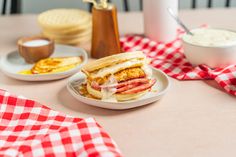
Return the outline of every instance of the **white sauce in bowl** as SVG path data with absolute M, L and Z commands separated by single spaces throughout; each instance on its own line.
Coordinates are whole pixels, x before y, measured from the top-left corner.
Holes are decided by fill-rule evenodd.
M 236 43 L 236 33 L 231 31 L 220 29 L 202 28 L 198 28 L 200 29 L 195 29 L 190 31 L 195 35 L 192 36 L 187 34 L 183 36 L 183 40 L 188 43 L 201 46 L 215 47 L 220 46 L 226 46 L 235 45 Z
M 23 43 L 23 45 L 29 47 L 33 47 L 44 46 L 49 44 L 49 42 L 50 41 L 41 39 L 38 39 L 29 41 Z

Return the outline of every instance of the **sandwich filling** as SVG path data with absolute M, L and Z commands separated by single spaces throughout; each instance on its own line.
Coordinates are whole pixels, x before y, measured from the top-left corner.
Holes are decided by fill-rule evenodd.
M 92 88 L 106 94 L 109 92 L 111 95 L 114 94 L 133 94 L 144 91 L 149 89 L 155 84 L 156 80 L 151 78 L 152 72 L 151 74 L 151 69 L 146 65 L 144 60 L 140 60 L 134 59 L 135 60 L 125 61 L 125 62 L 110 66 L 111 67 L 106 67 L 95 72 L 90 75 L 91 77 L 88 78 L 88 82 Z M 103 91 L 108 91 L 106 92 Z
M 121 54 L 116 57 L 105 58 L 98 60 L 94 63 L 89 65 L 82 70 L 87 76 L 87 82 L 86 87 L 89 94 L 96 98 L 104 100 L 113 100 L 111 99 L 122 101 L 128 100 L 135 99 L 143 95 L 151 89 L 156 82 L 156 80 L 152 78 L 152 70 L 148 65 L 147 60 L 144 54 L 140 52 L 134 53 L 128 53 L 128 57 Z

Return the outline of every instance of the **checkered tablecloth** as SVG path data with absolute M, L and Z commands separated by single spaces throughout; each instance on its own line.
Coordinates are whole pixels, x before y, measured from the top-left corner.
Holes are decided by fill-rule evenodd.
M 200 65 L 195 67 L 190 64 L 186 59 L 183 53 L 182 44 L 180 38 L 184 32 L 180 30 L 178 31 L 179 37 L 175 40 L 169 43 L 157 42 L 151 40 L 141 35 L 126 35 L 120 39 L 123 51 L 131 51 L 142 50 L 146 55 L 148 57 L 152 59 L 151 65 L 156 68 L 160 69 L 168 75 L 176 79 L 181 80 L 195 80 L 212 79 L 216 81 L 221 87 L 225 89 L 226 92 L 235 96 L 236 96 L 236 65 L 231 65 L 224 68 L 220 68 L 212 69 L 205 65 Z
M 50 109 L 36 102 L 20 96 L 13 95 L 6 91 L 0 90 L 0 156 L 22 156 L 31 157 L 56 156 L 60 157 L 67 156 L 78 156 L 85 157 L 89 156 L 94 157 L 100 156 L 108 157 L 121 156 L 121 154 L 115 143 L 110 137 L 96 122 L 93 118 L 82 119 L 69 116 Z

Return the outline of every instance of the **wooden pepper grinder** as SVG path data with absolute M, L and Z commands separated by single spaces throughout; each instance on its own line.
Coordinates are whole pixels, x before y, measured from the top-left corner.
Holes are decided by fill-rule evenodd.
M 93 3 L 92 14 L 93 25 L 92 34 L 92 38 L 91 57 L 96 58 L 100 58 L 111 55 L 119 53 L 121 53 L 119 38 L 118 24 L 117 19 L 117 10 L 115 6 L 111 4 L 107 3 L 107 0 L 102 0 L 98 3 L 94 0 L 83 0 L 87 2 Z

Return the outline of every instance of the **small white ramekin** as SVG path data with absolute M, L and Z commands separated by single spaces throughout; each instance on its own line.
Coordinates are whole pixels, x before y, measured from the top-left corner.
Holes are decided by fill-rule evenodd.
M 182 38 L 184 53 L 188 61 L 195 66 L 197 65 L 204 64 L 205 64 L 212 68 L 220 67 L 224 67 L 229 65 L 232 64 L 236 64 L 236 43 L 231 45 L 219 46 L 203 46 L 191 43 L 185 40 L 184 36 L 187 34 L 185 34 Z M 233 32 L 235 31 L 230 31 Z

